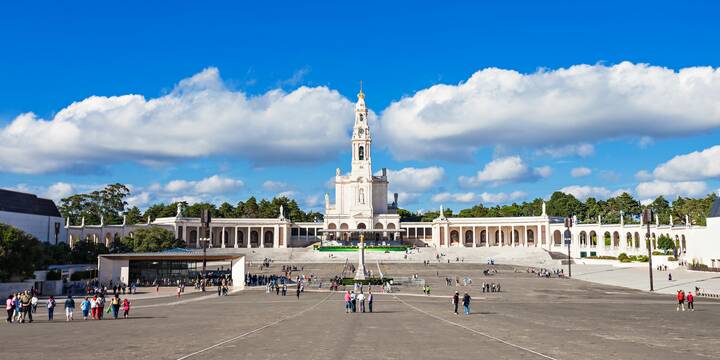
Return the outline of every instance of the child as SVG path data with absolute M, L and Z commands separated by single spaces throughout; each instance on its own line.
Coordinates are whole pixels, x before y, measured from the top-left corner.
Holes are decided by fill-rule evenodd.
M 122 307 L 123 311 L 123 318 L 126 319 L 128 318 L 130 309 L 130 303 L 126 297 L 125 299 L 123 299 Z
M 83 319 L 83 320 L 87 320 L 88 319 L 91 303 L 88 297 L 85 297 L 81 304 L 81 308 Z

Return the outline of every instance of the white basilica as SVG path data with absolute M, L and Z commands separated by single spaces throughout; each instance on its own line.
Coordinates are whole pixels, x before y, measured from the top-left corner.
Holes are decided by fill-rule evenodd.
M 388 181 L 386 171 L 384 167 L 380 176 L 373 175 L 372 166 L 372 141 L 370 129 L 368 122 L 368 111 L 364 100 L 365 96 L 361 89 L 357 96 L 358 100 L 355 107 L 355 119 L 351 141 L 352 151 L 351 172 L 342 176 L 340 168 L 336 169 L 335 186 L 335 202 L 331 205 L 329 195 L 325 194 L 325 211 L 323 232 L 327 234 L 326 239 L 330 241 L 350 241 L 355 240 L 353 235 L 364 233 L 373 234 L 367 239 L 382 240 L 395 240 L 400 230 L 400 220 L 397 214 L 397 194 L 392 204 L 388 204 L 387 200 L 388 190 Z
M 352 155 L 350 172 L 344 175 L 338 167 L 335 176 L 335 201 L 331 204 L 329 194 L 325 195 L 325 214 L 323 223 L 294 222 L 284 217 L 281 209 L 279 218 L 273 219 L 224 218 L 213 219 L 211 226 L 211 237 L 207 246 L 215 248 L 274 248 L 305 247 L 318 243 L 340 245 L 357 241 L 359 234 L 364 234 L 369 243 L 400 243 L 423 247 L 447 248 L 452 247 L 476 248 L 495 247 L 533 247 L 555 252 L 567 252 L 562 235 L 565 229 L 562 218 L 548 216 L 544 210 L 535 216 L 496 218 L 447 218 L 442 215 L 431 222 L 399 222 L 397 196 L 388 204 L 388 180 L 385 168 L 376 176 L 372 170 L 372 140 L 364 94 L 361 88 L 355 108 L 355 118 L 351 143 Z M 681 259 L 688 261 L 696 260 L 709 266 L 720 267 L 720 199 L 704 226 L 693 225 L 687 220 L 682 224 L 661 225 L 657 219 L 648 229 L 647 224 L 604 224 L 600 218 L 594 223 L 576 224 L 571 230 L 570 249 L 573 257 L 610 255 L 615 256 L 623 252 L 632 255 L 646 254 L 645 239 L 648 233 L 653 251 L 657 245 L 656 239 L 663 234 L 674 239 Z M 175 232 L 178 239 L 184 240 L 189 248 L 201 248 L 200 219 L 183 216 L 181 208 L 175 217 L 159 218 L 147 224 L 90 225 L 66 226 L 70 244 L 81 239 L 109 244 L 115 239 L 125 236 L 131 236 L 136 229 L 149 226 L 163 227 Z

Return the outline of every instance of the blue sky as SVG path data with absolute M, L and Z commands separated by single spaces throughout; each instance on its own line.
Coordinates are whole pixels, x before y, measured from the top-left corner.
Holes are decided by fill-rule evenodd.
M 482 202 L 488 205 L 545 197 L 559 189 L 580 196 L 606 197 L 625 190 L 642 200 L 658 196 L 700 196 L 720 189 L 720 101 L 718 5 L 712 2 L 517 2 L 414 2 L 214 3 L 165 3 L 127 2 L 99 7 L 95 2 L 38 2 L 29 5 L 2 4 L 0 13 L 0 186 L 56 198 L 116 181 L 132 185 L 136 205 L 179 199 L 235 202 L 251 195 L 267 197 L 286 192 L 308 208 L 318 209 L 336 166 L 347 172 L 352 106 L 361 79 L 374 119 L 374 168 L 390 168 L 391 191 L 401 192 L 400 205 L 412 209 L 436 209 L 440 203 L 458 209 Z

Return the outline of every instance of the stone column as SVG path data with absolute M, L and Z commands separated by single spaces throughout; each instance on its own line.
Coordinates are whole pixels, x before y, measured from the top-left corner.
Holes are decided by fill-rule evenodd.
M 196 235 L 197 233 L 196 240 L 196 248 L 200 248 L 201 247 L 200 242 L 201 233 L 201 229 L 198 225 L 198 227 L 196 227 Z
M 273 248 L 278 248 L 279 246 L 279 226 L 277 225 L 274 226 L 273 237 Z
M 245 233 L 244 237 L 246 240 L 246 248 L 251 248 L 251 231 L 252 233 L 251 227 L 247 227 L 247 231 Z
M 489 239 L 490 241 L 490 237 L 489 226 L 485 226 L 486 242 L 485 248 L 490 246 Z
M 513 247 L 517 246 L 516 245 L 516 240 L 517 240 L 515 236 L 515 228 L 513 224 L 511 227 L 511 242 Z
M 473 241 L 472 246 L 473 248 L 477 247 L 477 242 L 478 240 L 476 230 L 476 226 L 473 226 Z
M 464 247 L 465 246 L 464 231 L 464 227 L 462 226 L 460 226 L 459 235 L 459 245 L 460 247 Z
M 226 248 L 226 234 L 224 225 L 222 228 L 221 226 L 221 232 L 222 230 L 221 237 L 221 248 Z
M 234 248 L 238 248 L 238 226 L 235 226 L 234 229 L 234 240 L 235 238 L 234 244 Z
M 264 227 L 260 227 L 259 242 L 259 246 L 260 248 L 264 248 Z

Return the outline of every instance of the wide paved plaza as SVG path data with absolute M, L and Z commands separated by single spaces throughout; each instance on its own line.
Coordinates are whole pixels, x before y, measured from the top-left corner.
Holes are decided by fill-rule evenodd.
M 342 293 L 310 289 L 297 300 L 293 291 L 285 297 L 267 294 L 262 289 L 249 289 L 219 298 L 213 292 L 186 295 L 179 301 L 171 296 L 145 296 L 134 301 L 130 320 L 81 321 L 77 310 L 75 322 L 65 323 L 59 310 L 53 323 L 47 323 L 44 309 L 39 309 L 34 324 L 1 324 L 2 353 L 8 358 L 117 359 L 458 359 L 484 358 L 515 359 L 693 359 L 720 358 L 720 303 L 698 298 L 696 312 L 676 312 L 673 295 L 654 294 L 577 280 L 539 278 L 520 269 L 502 266 L 498 274 L 483 277 L 484 264 L 434 264 L 427 267 L 420 264 L 386 264 L 381 267 L 386 276 L 407 276 L 416 273 L 432 286 L 431 296 L 423 295 L 419 287 L 400 287 L 395 294 L 377 294 L 374 313 L 345 314 Z M 473 296 L 471 316 L 455 315 L 451 312 L 450 296 L 456 290 Z M 341 271 L 339 264 L 306 264 L 304 273 L 328 277 Z M 445 286 L 445 276 L 472 277 L 473 286 Z M 482 293 L 479 286 L 483 281 L 501 283 L 502 293 Z M 268 272 L 278 271 L 279 265 L 274 265 Z

